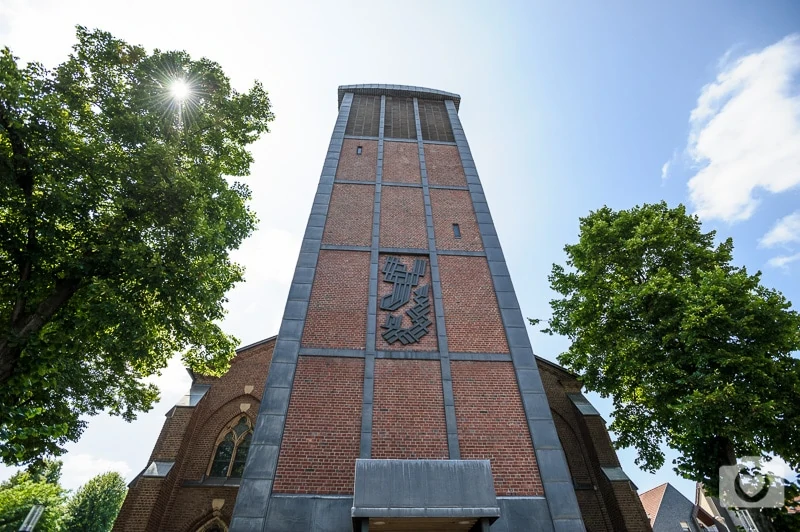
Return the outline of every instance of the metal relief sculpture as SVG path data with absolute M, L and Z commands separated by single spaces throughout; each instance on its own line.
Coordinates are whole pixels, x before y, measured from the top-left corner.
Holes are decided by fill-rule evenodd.
M 413 291 L 415 305 L 404 313 L 411 319 L 411 328 L 402 328 L 402 315 L 387 315 L 385 323 L 381 327 L 386 331 L 381 335 L 390 345 L 398 341 L 405 345 L 418 342 L 429 332 L 428 328 L 432 323 L 429 317 L 430 312 L 429 285 L 423 285 Z M 412 288 L 418 285 L 420 278 L 425 275 L 427 261 L 423 259 L 415 259 L 411 272 L 397 257 L 388 256 L 383 269 L 384 281 L 393 283 L 392 293 L 381 298 L 380 309 L 388 311 L 395 311 L 410 301 Z

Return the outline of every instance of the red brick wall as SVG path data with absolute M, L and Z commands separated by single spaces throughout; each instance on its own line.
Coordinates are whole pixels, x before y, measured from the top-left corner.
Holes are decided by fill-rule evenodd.
M 327 244 L 370 246 L 372 231 L 372 221 L 375 187 L 370 185 L 346 184 L 334 184 L 322 241 Z
M 469 191 L 438 189 L 430 189 L 430 194 L 434 227 L 437 249 L 444 249 L 476 251 L 483 251 L 482 242 Z M 453 224 L 458 224 L 460 228 L 461 238 L 455 238 Z
M 362 140 L 354 139 L 345 139 L 343 143 L 336 175 L 336 179 L 343 180 L 366 181 L 376 181 L 377 159 L 377 141 Z M 362 154 L 358 156 L 357 151 L 357 146 L 362 146 Z
M 487 262 L 484 257 L 455 256 L 447 256 L 439 255 L 439 263 L 449 350 L 453 352 L 509 353 L 508 346 Z
M 490 459 L 497 496 L 528 496 L 543 495 L 543 489 L 512 363 L 502 362 L 452 361 L 451 366 L 461 459 Z
M 422 188 L 382 186 L 381 210 L 380 247 L 410 248 L 428 249 L 426 224 Z
M 459 153 L 457 147 L 452 145 L 424 144 L 425 161 L 429 184 L 434 185 L 465 186 L 466 181 Z
M 222 508 L 223 519 L 229 519 L 236 488 L 199 488 L 182 486 L 184 480 L 201 480 L 211 460 L 215 442 L 220 432 L 233 417 L 240 414 L 242 404 L 251 404 L 247 412 L 252 421 L 258 410 L 274 345 L 274 339 L 239 352 L 233 360 L 227 373 L 221 378 L 196 375 L 196 382 L 210 383 L 212 387 L 196 407 L 175 409 L 174 421 L 167 420 L 151 457 L 176 461 L 167 478 L 140 478 L 129 492 L 114 527 L 115 531 L 164 530 L 186 530 L 190 523 L 211 511 L 211 499 L 224 498 L 229 508 Z M 181 501 L 188 497 L 194 500 L 189 508 Z M 183 423 L 185 414 L 191 417 L 187 423 Z
M 391 255 L 399 258 L 409 271 L 413 267 L 414 259 L 424 259 L 427 263 L 425 275 L 421 277 L 418 286 L 412 289 L 411 300 L 406 305 L 393 312 L 381 310 L 380 303 L 382 297 L 391 293 L 393 288 L 393 283 L 384 282 L 382 272 L 388 255 L 381 255 L 379 264 L 378 279 L 378 308 L 376 329 L 377 333 L 376 346 L 377 350 L 430 351 L 438 351 L 438 346 L 435 319 L 429 255 Z M 399 341 L 391 345 L 383 339 L 382 335 L 385 330 L 380 327 L 385 323 L 387 315 L 402 316 L 403 320 L 402 327 L 411 327 L 411 320 L 404 312 L 415 305 L 413 290 L 428 284 L 428 294 L 431 306 L 429 316 L 431 323 L 428 334 L 423 337 L 420 342 L 404 345 Z
M 351 348 L 364 349 L 366 341 L 366 322 L 369 282 L 369 268 L 370 254 L 366 252 L 321 250 L 310 299 L 301 345 L 308 347 L 333 348 Z
M 136 532 L 147 530 L 147 524 L 154 506 L 159 496 L 164 479 L 158 478 L 139 478 L 127 492 L 126 498 L 115 523 L 113 531 Z
M 283 436 L 273 492 L 285 493 L 351 494 L 353 488 L 355 461 L 359 454 L 364 371 L 364 359 L 301 356 L 298 363 Z
M 420 164 L 419 160 L 418 145 L 416 142 L 412 143 L 406 142 L 394 142 L 384 141 L 384 154 L 382 174 L 382 182 L 421 183 Z
M 163 527 L 158 530 L 194 532 L 213 518 L 212 499 L 222 499 L 224 502 L 219 516 L 222 521 L 229 524 L 231 519 L 237 493 L 239 487 L 217 487 L 189 487 L 178 490 L 167 521 L 162 523 Z
M 620 481 L 610 482 L 602 471 L 601 466 L 618 466 L 619 462 L 604 422 L 600 416 L 585 416 L 580 413 L 566 394 L 581 391 L 582 385 L 574 375 L 554 364 L 541 360 L 537 361 L 545 391 L 552 411 L 557 432 L 564 451 L 573 481 L 581 488 L 576 490 L 578 501 L 588 532 L 608 532 L 624 530 L 630 532 L 650 532 L 651 528 L 639 498 L 628 482 Z
M 448 452 L 440 364 L 439 360 L 408 360 L 376 359 L 375 366 L 372 441 L 372 459 L 448 459 Z

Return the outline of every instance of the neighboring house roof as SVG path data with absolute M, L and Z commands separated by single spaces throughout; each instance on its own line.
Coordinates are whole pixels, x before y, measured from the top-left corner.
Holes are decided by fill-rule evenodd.
M 717 524 L 711 515 L 705 510 L 687 498 L 668 482 L 639 495 L 650 521 L 654 532 L 669 532 L 687 530 L 683 525 L 688 526 L 688 530 L 692 532 L 700 532 L 698 521 L 707 527 Z
M 668 485 L 667 482 L 643 493 L 639 495 L 640 499 L 652 526 L 654 525 L 664 494 Z

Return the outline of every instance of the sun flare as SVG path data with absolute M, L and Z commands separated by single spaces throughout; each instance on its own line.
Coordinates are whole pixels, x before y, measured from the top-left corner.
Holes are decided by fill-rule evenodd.
M 191 91 L 190 87 L 186 81 L 182 79 L 178 79 L 173 82 L 170 86 L 170 91 L 173 97 L 177 100 L 181 101 L 185 99 L 189 96 Z

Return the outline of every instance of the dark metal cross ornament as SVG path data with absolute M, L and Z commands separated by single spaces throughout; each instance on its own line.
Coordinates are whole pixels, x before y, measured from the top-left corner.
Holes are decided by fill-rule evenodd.
M 390 344 L 399 341 L 404 345 L 419 342 L 422 337 L 426 335 L 432 322 L 429 318 L 430 308 L 429 285 L 425 285 L 414 290 L 414 299 L 415 305 L 404 313 L 411 319 L 412 326 L 408 328 L 402 328 L 402 315 L 387 315 L 385 324 L 380 327 L 386 330 L 381 336 Z M 425 275 L 427 261 L 423 259 L 416 259 L 410 272 L 406 267 L 397 257 L 388 256 L 383 269 L 384 281 L 393 283 L 393 289 L 391 294 L 384 296 L 381 300 L 380 308 L 390 312 L 398 309 L 410 301 L 411 295 L 411 289 L 419 284 L 419 279 Z

